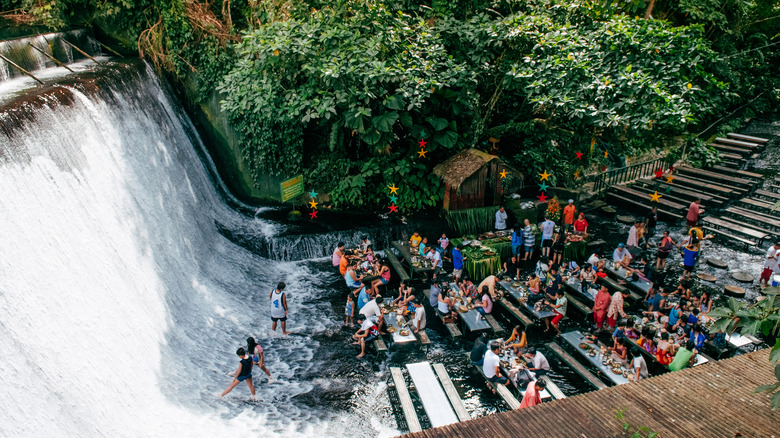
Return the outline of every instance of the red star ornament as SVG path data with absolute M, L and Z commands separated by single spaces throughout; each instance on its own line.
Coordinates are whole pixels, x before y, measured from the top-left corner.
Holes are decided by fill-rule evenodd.
M 426 148 L 424 147 L 428 144 L 427 143 L 424 139 L 418 142 L 421 148 Z
M 545 194 L 543 193 L 536 197 L 539 199 L 539 202 L 546 202 L 546 199 L 549 197 Z
M 657 179 L 659 179 L 663 177 L 663 173 L 664 173 L 663 169 L 659 168 L 658 170 L 654 172 L 656 180 Z
M 310 214 L 310 219 L 314 219 L 318 217 L 317 216 L 318 210 L 314 209 Z
M 395 204 L 391 204 L 391 206 L 389 206 L 389 209 L 391 213 L 396 213 L 398 212 L 398 208 Z
M 670 165 L 668 169 L 669 173 L 672 173 L 674 170 L 674 166 L 672 165 Z
M 581 159 L 583 155 L 584 154 L 579 151 L 577 152 L 576 153 L 576 157 L 577 159 Z

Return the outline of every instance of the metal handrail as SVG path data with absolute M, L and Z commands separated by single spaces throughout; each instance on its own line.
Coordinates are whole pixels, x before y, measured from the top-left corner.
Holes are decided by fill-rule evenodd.
M 656 159 L 634 164 L 627 166 L 607 171 L 600 174 L 596 177 L 594 188 L 594 192 L 599 192 L 608 188 L 613 185 L 628 183 L 652 175 L 659 169 L 667 170 L 672 160 L 668 157 L 662 157 Z

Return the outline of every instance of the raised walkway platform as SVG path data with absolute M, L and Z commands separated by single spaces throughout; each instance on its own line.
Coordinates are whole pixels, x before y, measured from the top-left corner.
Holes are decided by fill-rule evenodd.
M 646 427 L 664 437 L 762 437 L 777 436 L 780 429 L 780 410 L 772 412 L 769 394 L 754 394 L 755 387 L 775 382 L 774 369 L 768 360 L 769 348 L 759 351 L 676 372 L 671 372 L 635 383 L 626 384 L 542 404 L 530 408 L 505 412 L 407 435 L 411 437 L 516 437 L 532 438 L 565 437 L 599 438 L 624 436 L 621 421 L 616 419 L 614 409 L 625 409 L 624 416 L 633 425 Z

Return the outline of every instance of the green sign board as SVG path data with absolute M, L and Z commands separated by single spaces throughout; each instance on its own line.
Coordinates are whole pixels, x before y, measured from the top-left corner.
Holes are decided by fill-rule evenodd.
M 285 181 L 281 183 L 281 201 L 286 202 L 299 196 L 304 193 L 303 179 L 302 174 L 290 179 Z

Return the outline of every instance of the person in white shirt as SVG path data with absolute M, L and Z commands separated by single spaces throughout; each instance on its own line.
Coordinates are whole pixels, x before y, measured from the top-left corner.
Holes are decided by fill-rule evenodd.
M 537 377 L 546 375 L 549 371 L 550 367 L 548 362 L 546 358 L 542 353 L 538 351 L 533 347 L 529 347 L 527 351 L 523 355 L 526 359 L 531 361 L 528 368 L 529 371 L 533 371 Z
M 776 269 L 778 262 L 778 255 L 780 255 L 780 242 L 776 242 L 773 246 L 769 247 L 767 251 L 762 273 L 761 274 L 759 282 L 761 287 L 763 288 L 770 284 L 772 274 Z
M 500 348 L 499 344 L 496 342 L 490 343 L 490 348 L 485 354 L 483 365 L 483 372 L 488 381 L 492 383 L 498 383 L 508 385 L 509 383 L 509 379 L 501 375 L 500 366 L 500 359 L 498 355 Z
M 634 380 L 635 382 L 641 379 L 645 379 L 649 377 L 649 374 L 646 362 L 640 351 L 637 349 L 633 348 L 628 352 L 633 358 L 631 362 L 631 368 L 635 371 Z
M 500 206 L 499 210 L 495 213 L 495 230 L 506 230 L 506 221 L 508 216 L 505 210 L 505 206 Z
M 624 243 L 619 243 L 617 248 L 613 251 L 613 262 L 618 263 L 629 272 L 633 272 L 629 266 L 630 261 L 632 258 L 631 254 L 625 247 Z
M 375 322 L 380 331 L 383 329 L 384 323 L 384 318 L 379 306 L 383 302 L 383 298 L 381 296 L 377 296 L 376 298 L 368 302 L 360 309 L 359 313 L 365 316 L 367 320 Z
M 368 247 L 372 245 L 372 242 L 368 239 L 369 238 L 365 235 L 361 237 L 360 250 L 364 253 L 366 252 Z
M 422 304 L 415 299 L 411 301 L 415 309 L 413 323 L 414 333 L 418 333 L 420 330 L 424 330 L 426 326 L 426 313 L 424 308 Z

